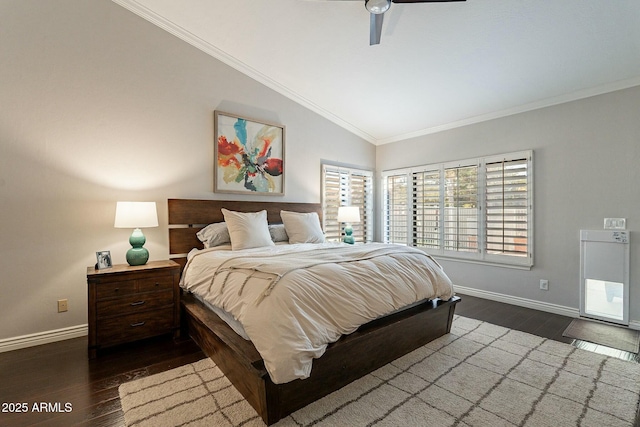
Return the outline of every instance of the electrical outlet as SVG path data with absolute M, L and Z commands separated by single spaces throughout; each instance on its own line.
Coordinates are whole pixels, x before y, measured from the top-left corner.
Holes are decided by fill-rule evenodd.
M 58 313 L 65 312 L 69 311 L 68 310 L 68 300 L 66 299 L 61 299 L 63 300 L 58 300 Z
M 548 290 L 549 288 L 549 281 L 545 279 L 541 279 L 540 282 L 540 289 L 543 290 Z

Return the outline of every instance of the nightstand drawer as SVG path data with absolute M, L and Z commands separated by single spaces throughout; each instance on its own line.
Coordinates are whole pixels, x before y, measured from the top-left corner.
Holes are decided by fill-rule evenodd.
M 138 280 L 137 283 L 138 287 L 137 288 L 138 292 L 145 292 L 165 290 L 171 290 L 173 286 L 173 277 L 165 275 L 161 276 Z
M 131 266 L 127 264 L 117 264 L 107 269 L 99 270 L 93 267 L 87 267 L 88 303 L 88 343 L 89 357 L 94 359 L 102 348 L 164 334 L 172 334 L 175 339 L 180 335 L 180 309 L 179 305 L 180 295 L 179 281 L 181 268 L 179 264 L 171 260 L 158 260 L 139 266 Z
M 170 308 L 122 316 L 99 320 L 97 330 L 97 339 L 103 345 L 108 345 L 114 343 L 122 343 L 165 333 L 171 331 L 173 320 L 173 310 Z
M 107 283 L 102 283 L 96 287 L 96 295 L 97 299 L 101 299 L 113 297 L 117 297 L 125 295 L 134 294 L 136 291 L 136 280 L 128 280 L 126 281 L 115 282 Z
M 173 299 L 174 295 L 172 289 L 159 292 L 138 293 L 119 298 L 97 301 L 97 315 L 98 319 L 111 316 L 125 315 L 143 311 L 150 310 L 173 305 Z

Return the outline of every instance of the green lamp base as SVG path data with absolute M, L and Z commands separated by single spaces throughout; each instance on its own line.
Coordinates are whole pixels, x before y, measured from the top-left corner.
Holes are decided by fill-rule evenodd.
M 347 224 L 344 229 L 345 233 L 345 235 L 343 239 L 343 242 L 349 244 L 355 244 L 355 240 L 353 236 L 352 237 L 353 230 L 352 226 L 349 224 Z
M 131 266 L 137 266 L 146 264 L 149 258 L 149 251 L 145 248 L 132 248 L 127 251 L 126 256 L 127 263 Z
M 140 229 L 136 228 L 133 232 L 129 239 L 129 241 L 132 246 L 132 248 L 127 251 L 126 256 L 127 263 L 131 266 L 137 266 L 146 264 L 149 258 L 149 253 L 147 249 L 143 247 L 144 243 L 146 242 L 146 238 Z

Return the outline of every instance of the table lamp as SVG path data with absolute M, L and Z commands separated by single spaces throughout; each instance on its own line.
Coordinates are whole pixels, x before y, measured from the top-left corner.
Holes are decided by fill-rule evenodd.
M 149 258 L 149 252 L 143 246 L 147 240 L 141 230 L 141 228 L 158 226 L 157 210 L 155 202 L 117 202 L 114 228 L 135 228 L 129 239 L 132 248 L 127 251 L 126 255 L 126 259 L 129 265 L 134 266 L 142 265 L 146 264 Z
M 353 236 L 352 237 L 353 232 L 352 223 L 356 223 L 360 222 L 360 214 L 358 206 L 344 206 L 338 208 L 337 221 L 346 223 L 344 229 L 345 235 L 343 239 L 344 243 L 353 244 L 356 242 Z

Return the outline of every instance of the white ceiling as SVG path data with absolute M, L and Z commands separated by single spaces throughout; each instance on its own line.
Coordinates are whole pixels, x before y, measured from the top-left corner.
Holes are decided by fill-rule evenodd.
M 471 0 L 448 3 L 395 4 L 385 15 L 381 45 L 369 46 L 369 14 L 361 1 L 280 0 L 112 0 L 255 79 L 313 110 L 374 144 L 382 144 L 628 87 L 640 85 L 640 0 Z

